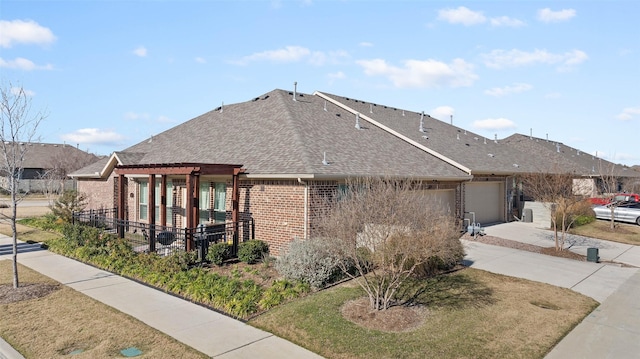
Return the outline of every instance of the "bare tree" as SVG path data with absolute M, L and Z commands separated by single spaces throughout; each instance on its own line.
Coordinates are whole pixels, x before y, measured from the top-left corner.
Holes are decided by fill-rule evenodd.
M 67 190 L 65 186 L 65 181 L 69 179 L 68 174 L 86 166 L 98 160 L 97 156 L 80 150 L 72 146 L 67 145 L 59 147 L 57 152 L 51 157 L 48 169 L 41 173 L 39 177 L 44 183 L 42 190 L 52 205 L 57 197 Z
M 369 297 L 371 309 L 384 311 L 394 304 L 396 294 L 405 280 L 429 264 L 456 264 L 462 259 L 464 254 L 459 232 L 454 219 L 443 211 L 441 205 L 428 200 L 428 196 L 421 196 L 421 184 L 407 179 L 378 179 L 367 178 L 349 180 L 345 191 L 334 198 L 327 213 L 320 219 L 316 235 L 327 244 L 328 250 L 339 258 L 349 259 L 339 264 L 343 273 L 351 278 L 362 287 Z
M 45 119 L 45 114 L 39 111 L 31 113 L 31 99 L 22 87 L 14 87 L 10 85 L 0 87 L 0 107 L 1 111 L 0 126 L 0 170 L 7 180 L 2 183 L 2 188 L 10 194 L 10 214 L 9 218 L 11 225 L 13 237 L 13 287 L 17 289 L 19 285 L 17 265 L 17 229 L 16 225 L 17 215 L 17 205 L 23 198 L 20 192 L 20 182 L 22 175 L 25 156 L 29 148 L 28 144 L 37 138 L 37 129 L 41 121 Z
M 621 186 L 621 180 L 616 173 L 616 166 L 612 163 L 604 162 L 601 160 L 599 164 L 599 176 L 600 192 L 612 200 L 607 205 L 610 210 L 610 229 L 615 230 L 615 218 L 614 214 L 616 209 L 621 203 L 615 200 L 615 195 L 619 190 Z
M 585 182 L 575 181 L 575 174 L 558 172 L 556 173 L 544 173 L 540 172 L 521 175 L 523 190 L 528 196 L 541 203 L 550 210 L 550 219 L 554 232 L 555 249 L 558 251 L 563 251 L 567 231 L 571 228 L 582 203 L 585 198 L 581 195 L 577 194 L 585 191 L 575 187 L 581 185 Z

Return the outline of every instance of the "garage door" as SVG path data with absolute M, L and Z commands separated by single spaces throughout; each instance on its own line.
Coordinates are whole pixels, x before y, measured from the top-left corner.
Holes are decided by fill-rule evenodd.
M 465 184 L 465 212 L 475 212 L 476 222 L 484 226 L 486 224 L 504 221 L 503 214 L 504 203 L 503 186 L 502 182 L 473 182 Z M 471 215 L 465 214 L 465 218 L 472 219 Z
M 452 189 L 447 189 L 445 190 L 429 190 L 421 191 L 420 195 L 423 201 L 427 201 L 431 204 L 447 213 L 454 215 L 456 211 L 455 210 L 455 191 Z

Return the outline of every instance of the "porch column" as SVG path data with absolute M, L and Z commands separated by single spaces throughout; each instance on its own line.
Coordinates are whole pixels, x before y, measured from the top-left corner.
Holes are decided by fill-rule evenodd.
M 162 175 L 161 177 L 160 200 L 161 200 L 160 207 L 160 225 L 164 227 L 166 227 L 167 223 L 167 207 L 166 209 L 167 201 L 167 175 Z
M 155 174 L 150 174 L 148 181 L 148 212 L 149 234 L 149 252 L 155 252 L 156 248 L 155 247 L 156 230 L 155 225 L 155 185 L 156 181 Z
M 239 242 L 239 174 L 242 170 L 238 168 L 234 168 L 233 172 L 232 181 L 232 197 L 231 201 L 232 207 L 232 213 L 231 215 L 233 227 L 233 247 L 232 252 L 237 253 L 238 246 Z
M 198 223 L 199 197 L 199 176 L 190 172 L 186 178 L 187 192 L 185 208 L 186 216 L 186 228 L 193 230 L 197 227 Z M 191 233 L 186 239 L 187 251 L 194 250 L 193 233 Z
M 123 173 L 118 176 L 118 196 L 117 215 L 116 213 L 117 219 L 117 230 L 119 238 L 124 238 L 124 234 L 125 225 L 124 227 L 125 217 L 125 207 L 127 195 L 125 185 L 126 178 Z

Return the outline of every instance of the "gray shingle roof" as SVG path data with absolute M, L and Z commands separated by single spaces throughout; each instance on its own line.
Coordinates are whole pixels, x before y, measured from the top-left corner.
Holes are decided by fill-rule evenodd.
M 362 130 L 355 129 L 355 116 L 335 106 L 329 106 L 325 112 L 324 100 L 316 96 L 299 93 L 295 102 L 291 93 L 283 90 L 275 90 L 246 102 L 229 105 L 211 111 L 152 137 L 116 154 L 123 164 L 150 164 L 192 162 L 217 164 L 232 163 L 243 164 L 247 175 L 311 175 L 317 177 L 342 177 L 356 175 L 382 175 L 448 179 L 464 179 L 468 177 L 466 173 L 435 157 L 373 126 L 364 125 Z M 324 165 L 325 154 L 328 165 Z

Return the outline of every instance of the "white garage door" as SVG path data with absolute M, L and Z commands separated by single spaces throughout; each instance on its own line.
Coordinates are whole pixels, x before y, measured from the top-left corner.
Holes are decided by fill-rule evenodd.
M 429 190 L 421 191 L 420 195 L 423 201 L 428 201 L 429 204 L 433 203 L 434 206 L 442 210 L 451 215 L 455 215 L 455 191 L 452 189 L 448 189 L 444 190 Z
M 503 214 L 504 203 L 503 186 L 501 182 L 473 182 L 465 184 L 465 212 L 475 212 L 476 223 L 479 223 L 483 226 L 487 224 L 504 221 Z M 465 218 L 473 219 L 470 214 L 465 214 Z

